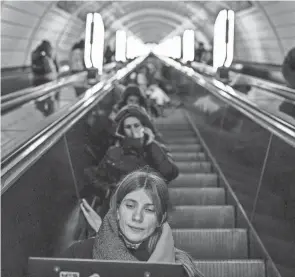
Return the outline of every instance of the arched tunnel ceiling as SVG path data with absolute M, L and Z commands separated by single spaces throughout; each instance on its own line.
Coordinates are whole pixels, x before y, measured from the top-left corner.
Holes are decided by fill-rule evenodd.
M 204 42 L 207 49 L 212 44 L 214 22 L 219 11 L 225 8 L 233 9 L 236 13 L 235 36 L 235 60 L 248 61 L 277 64 L 281 63 L 286 53 L 295 43 L 295 1 L 207 1 L 13 1 L 1 1 L 1 67 L 21 66 L 30 64 L 30 54 L 42 39 L 48 39 L 53 44 L 60 59 L 64 60 L 68 59 L 70 50 L 74 43 L 84 37 L 86 13 L 91 12 L 98 12 L 102 15 L 106 31 L 104 44 L 108 44 L 114 40 L 116 30 L 122 29 L 146 42 L 158 42 L 166 38 L 182 34 L 185 29 L 191 28 L 195 30 L 196 40 Z
M 75 1 L 59 1 L 57 5 L 62 8 L 76 15 L 84 21 L 87 13 L 93 11 L 99 12 L 103 16 L 105 23 L 106 30 L 111 30 L 125 27 L 129 30 L 128 26 L 140 18 L 145 18 L 152 17 L 153 19 L 157 18 L 166 20 L 166 23 L 170 23 L 175 32 L 173 35 L 181 33 L 186 28 L 201 29 L 205 21 L 208 25 L 208 19 L 212 14 L 206 6 L 206 2 L 202 1 L 198 2 L 168 1 L 123 1 L 91 2 L 87 1 L 83 2 Z M 148 40 L 145 36 L 145 32 L 141 32 L 140 39 L 144 42 L 152 40 L 154 42 L 159 42 L 159 39 L 163 40 L 166 36 L 159 37 L 159 32 L 164 33 L 167 29 L 167 24 L 159 23 L 154 39 L 148 34 Z M 205 37 L 208 37 L 208 32 L 201 30 Z M 210 18 L 209 23 L 213 24 L 214 18 Z M 110 35 L 113 36 L 115 32 L 114 31 L 110 31 Z M 177 27 L 172 23 L 178 23 Z M 157 31 L 163 28 L 163 31 Z
M 150 18 L 148 17 L 163 19 L 166 21 L 166 24 L 159 22 L 159 24 L 155 30 L 155 34 L 153 39 L 151 32 L 147 32 L 143 31 L 138 33 L 141 40 L 145 42 L 153 42 L 157 43 L 165 38 L 172 30 L 167 34 L 167 23 L 172 25 L 171 26 L 177 35 L 179 33 L 185 28 L 190 28 L 197 29 L 200 21 L 201 4 L 198 3 L 199 12 L 197 12 L 196 7 L 192 7 L 187 3 L 183 2 L 169 1 L 150 1 L 148 2 L 130 1 L 128 2 L 116 2 L 116 4 L 112 6 L 115 10 L 115 16 L 119 19 L 122 24 L 128 28 L 127 26 L 135 21 L 138 22 L 138 18 Z M 159 36 L 159 33 L 163 33 L 163 36 Z M 179 24 L 176 27 L 174 23 Z M 113 26 L 114 22 L 109 26 Z M 124 15 L 120 17 L 123 12 Z M 107 9 L 112 9 L 110 7 Z M 154 28 L 154 23 L 153 27 L 150 28 Z

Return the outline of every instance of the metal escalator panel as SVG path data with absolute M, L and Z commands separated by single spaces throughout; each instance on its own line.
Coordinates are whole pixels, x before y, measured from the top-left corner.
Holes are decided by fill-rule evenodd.
M 177 153 L 182 152 L 190 152 L 195 151 L 193 152 L 200 151 L 201 149 L 201 145 L 199 144 L 169 144 L 168 147 L 172 153 L 175 152 Z M 179 132 L 180 135 L 184 137 L 187 136 L 181 132 Z
M 191 254 L 194 259 L 209 259 L 219 260 L 230 259 L 248 259 L 247 240 L 247 231 L 244 229 L 174 229 L 173 234 L 176 247 L 184 250 Z
M 190 144 L 197 143 L 198 141 L 196 137 L 192 136 L 190 137 L 178 137 L 180 138 L 174 137 L 165 137 L 167 144 Z
M 201 152 L 187 152 L 189 153 L 183 152 L 173 152 L 172 156 L 175 161 L 204 161 L 206 160 L 206 156 L 205 153 Z
M 183 174 L 185 173 L 180 173 L 177 179 L 173 180 L 169 185 L 170 188 L 175 187 L 190 187 L 194 188 L 199 187 L 217 187 L 218 181 L 218 175 L 214 173 L 197 173 L 199 174 L 193 173 L 189 173 Z
M 212 206 L 195 206 L 191 205 L 189 206 L 176 206 L 174 210 L 171 212 L 169 220 L 170 220 L 172 228 L 199 228 L 197 229 L 206 228 L 234 228 L 234 206 L 216 206 L 218 205 Z
M 178 206 L 185 205 L 224 205 L 225 203 L 225 192 L 224 188 L 188 188 L 182 187 L 184 188 L 170 188 L 170 200 L 173 205 L 180 205 Z
M 212 168 L 210 162 L 190 162 L 192 161 L 187 162 L 181 161 L 182 162 L 177 161 L 176 163 L 181 173 L 194 173 L 192 172 L 201 173 L 210 173 Z M 173 157 L 173 153 L 172 151 L 172 155 Z
M 196 261 L 195 263 L 204 274 L 205 276 L 216 277 L 237 277 L 241 276 L 246 277 L 260 277 L 265 276 L 265 265 L 263 261 L 259 260 L 232 260 L 228 261 Z

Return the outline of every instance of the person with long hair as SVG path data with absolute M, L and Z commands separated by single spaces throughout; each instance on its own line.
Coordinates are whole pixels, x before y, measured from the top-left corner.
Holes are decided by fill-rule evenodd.
M 169 203 L 169 195 L 167 185 L 164 179 L 159 175 L 148 167 L 137 170 L 125 176 L 119 184 L 111 200 L 111 207 L 104 219 L 98 223 L 96 236 L 82 241 L 75 242 L 64 252 L 62 256 L 68 258 L 106 260 L 141 261 L 145 261 L 153 263 L 178 263 L 182 265 L 188 277 L 199 277 L 203 276 L 194 263 L 192 257 L 187 253 L 175 247 L 172 231 L 167 221 L 168 217 Z

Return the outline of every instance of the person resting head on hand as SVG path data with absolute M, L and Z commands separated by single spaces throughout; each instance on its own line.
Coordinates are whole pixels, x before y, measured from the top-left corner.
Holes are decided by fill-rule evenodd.
M 157 133 L 148 115 L 141 109 L 137 106 L 128 105 L 122 108 L 115 118 L 116 128 L 115 132 L 116 136 L 116 143 L 108 149 L 102 160 L 97 166 L 85 169 L 85 173 L 90 185 L 98 191 L 106 191 L 106 199 L 113 191 L 122 177 L 135 170 L 143 167 L 147 165 L 151 167 L 158 172 L 169 182 L 176 178 L 179 172 L 177 165 L 174 162 L 167 148 L 163 144 L 159 142 Z M 104 217 L 104 211 L 100 216 Z M 107 206 L 104 210 L 108 210 Z
M 106 260 L 143 261 L 154 263 L 181 263 L 188 277 L 200 277 L 204 275 L 198 270 L 191 257 L 185 252 L 175 248 L 171 229 L 167 221 L 168 216 L 169 196 L 167 185 L 163 178 L 155 172 L 150 171 L 149 166 L 129 174 L 119 183 L 115 192 L 111 200 L 111 207 L 101 224 L 95 237 L 82 241 L 76 242 L 66 250 L 62 257 L 72 258 Z

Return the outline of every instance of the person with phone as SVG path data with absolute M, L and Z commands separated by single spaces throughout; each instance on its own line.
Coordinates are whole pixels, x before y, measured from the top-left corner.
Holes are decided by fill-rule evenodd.
M 102 199 L 104 203 L 102 208 L 100 214 L 103 217 L 107 211 L 110 197 L 120 179 L 124 176 L 137 169 L 147 165 L 162 175 L 165 180 L 169 182 L 176 178 L 179 172 L 178 168 L 165 146 L 157 141 L 156 132 L 147 113 L 139 107 L 134 105 L 128 105 L 119 111 L 114 120 L 117 126 L 115 132 L 117 139 L 116 143 L 108 149 L 104 157 L 97 167 L 86 168 L 85 173 L 89 181 L 89 185 L 93 187 L 94 193 Z

